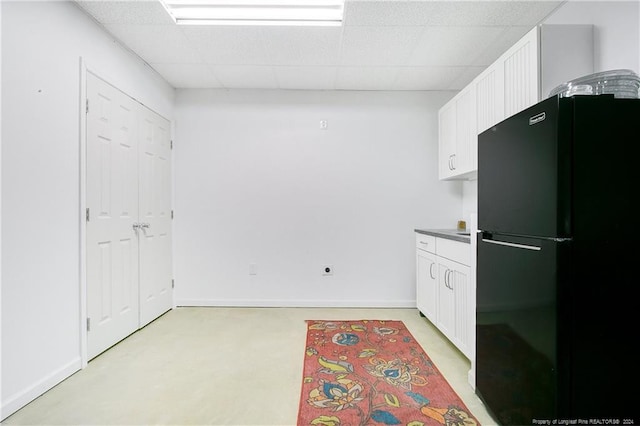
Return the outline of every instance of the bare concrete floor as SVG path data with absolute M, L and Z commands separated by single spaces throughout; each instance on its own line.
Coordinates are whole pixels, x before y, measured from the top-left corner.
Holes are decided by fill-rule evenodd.
M 11 425 L 295 425 L 300 395 L 306 332 L 305 320 L 387 319 L 402 320 L 470 410 L 483 425 L 495 424 L 467 381 L 470 362 L 425 319 L 415 309 L 238 308 L 176 308 L 94 359 L 84 368 L 2 422 Z

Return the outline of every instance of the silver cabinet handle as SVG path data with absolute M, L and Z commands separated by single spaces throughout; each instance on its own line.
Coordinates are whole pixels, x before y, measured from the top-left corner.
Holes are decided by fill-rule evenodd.
M 448 289 L 453 290 L 453 287 L 450 282 L 451 274 L 453 271 L 454 270 L 447 269 L 445 272 L 444 280 L 444 284 Z
M 140 228 L 141 225 L 139 223 L 135 222 L 135 224 L 134 222 L 132 226 L 135 232 L 136 231 Z
M 142 223 L 141 225 L 140 223 L 140 228 L 146 229 L 150 227 L 150 224 L 148 223 Z
M 433 268 L 435 265 L 435 263 L 431 263 L 430 268 L 430 272 L 429 272 L 431 279 L 435 279 L 436 278 L 433 274 Z

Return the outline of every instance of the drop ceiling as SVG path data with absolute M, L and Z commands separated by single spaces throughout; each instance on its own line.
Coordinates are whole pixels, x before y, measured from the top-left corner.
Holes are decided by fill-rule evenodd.
M 80 1 L 76 4 L 125 46 L 139 56 L 175 88 L 281 89 L 334 90 L 460 90 L 529 30 L 549 16 L 563 1 L 476 0 L 472 1 L 392 0 L 345 0 L 343 25 L 338 27 L 260 26 L 194 26 L 176 25 L 158 0 L 105 1 L 99 0 Z

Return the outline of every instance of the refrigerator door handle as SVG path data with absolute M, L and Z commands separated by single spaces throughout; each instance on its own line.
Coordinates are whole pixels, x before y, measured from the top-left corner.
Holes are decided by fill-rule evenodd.
M 541 247 L 514 243 L 505 242 L 501 241 L 487 239 L 483 239 L 482 241 L 488 243 L 507 246 L 517 248 L 530 250 L 539 251 L 541 250 Z

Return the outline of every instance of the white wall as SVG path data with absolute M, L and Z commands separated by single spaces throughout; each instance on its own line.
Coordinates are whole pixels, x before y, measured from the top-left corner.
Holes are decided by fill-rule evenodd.
M 88 66 L 127 92 L 171 119 L 174 90 L 139 60 L 121 47 L 71 2 L 3 2 L 2 6 L 2 346 L 2 399 L 3 417 L 8 415 L 80 368 L 80 218 L 80 56 L 84 58 Z
M 639 0 L 615 1 L 586 1 L 570 0 L 544 22 L 550 24 L 594 24 L 594 67 L 596 72 L 615 69 L 630 69 L 640 74 L 640 4 Z
M 640 4 L 639 0 L 625 1 L 585 1 L 569 0 L 546 20 L 544 24 L 594 24 L 594 72 L 598 72 L 616 69 L 630 69 L 640 75 Z M 463 215 L 468 221 L 470 212 L 477 212 L 477 180 L 463 183 Z
M 175 258 L 176 300 L 178 305 L 339 306 L 415 306 L 415 228 L 453 227 L 461 206 L 461 183 L 444 183 L 437 180 L 437 111 L 451 93 L 329 92 L 285 91 L 216 91 L 178 90 L 176 99 L 175 142 Z M 334 265 L 334 276 L 323 277 L 321 273 L 323 264 Z M 320 120 L 328 120 L 328 130 L 319 129 Z M 249 275 L 251 263 L 256 264 L 257 275 Z

